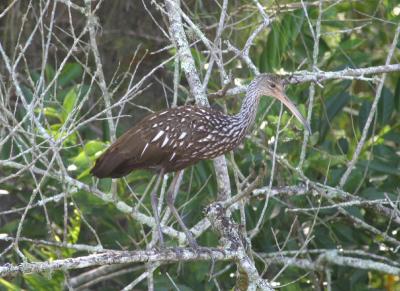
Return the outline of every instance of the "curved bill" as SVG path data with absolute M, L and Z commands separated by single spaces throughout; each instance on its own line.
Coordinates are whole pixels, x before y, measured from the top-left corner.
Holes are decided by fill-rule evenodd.
M 303 125 L 308 131 L 310 135 L 312 134 L 310 125 L 297 108 L 291 100 L 283 93 L 280 93 L 280 91 L 276 97 L 276 98 L 282 102 L 292 113 Z

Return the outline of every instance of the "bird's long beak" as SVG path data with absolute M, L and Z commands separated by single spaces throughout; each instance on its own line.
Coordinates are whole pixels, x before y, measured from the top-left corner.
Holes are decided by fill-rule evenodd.
M 292 113 L 303 125 L 309 132 L 311 136 L 311 134 L 312 134 L 310 125 L 300 112 L 296 106 L 294 104 L 284 93 L 280 92 L 278 94 L 277 92 L 276 98 L 284 104 Z

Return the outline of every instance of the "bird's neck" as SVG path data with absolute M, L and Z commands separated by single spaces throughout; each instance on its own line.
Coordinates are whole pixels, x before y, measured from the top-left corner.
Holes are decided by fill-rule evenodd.
M 261 94 L 257 88 L 252 86 L 254 84 L 250 84 L 245 97 L 242 103 L 240 111 L 234 116 L 234 118 L 238 124 L 238 126 L 242 127 L 246 133 L 251 128 L 255 120 Z

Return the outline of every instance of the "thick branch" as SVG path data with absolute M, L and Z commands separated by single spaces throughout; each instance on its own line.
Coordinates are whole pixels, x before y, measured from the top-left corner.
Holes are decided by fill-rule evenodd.
M 137 251 L 112 251 L 75 258 L 62 259 L 52 261 L 28 263 L 23 263 L 16 265 L 6 264 L 0 267 L 0 276 L 13 275 L 19 273 L 35 273 L 39 272 L 61 270 L 85 268 L 98 265 L 119 264 L 133 263 L 162 262 L 167 263 L 174 262 L 178 262 L 206 260 L 230 260 L 234 257 L 235 253 L 225 250 L 210 248 L 206 250 L 202 249 L 196 250 L 185 248 L 169 248 L 171 249 Z

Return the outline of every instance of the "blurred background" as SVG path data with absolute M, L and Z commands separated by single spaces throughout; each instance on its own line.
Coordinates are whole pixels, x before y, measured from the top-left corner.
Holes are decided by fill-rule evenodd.
M 110 143 L 147 114 L 167 107 L 195 103 L 169 35 L 169 21 L 162 1 L 27 1 L 5 0 L 0 4 L 0 263 L 20 264 L 23 260 L 44 261 L 87 255 L 94 252 L 95 246 L 116 250 L 146 249 L 150 244 L 152 232 L 150 227 L 92 192 L 93 187 L 106 194 L 113 193 L 116 198 L 146 215 L 152 216 L 149 196 L 155 175 L 148 171 L 137 171 L 112 183 L 111 179 L 96 180 L 89 173 L 94 161 Z M 287 111 L 280 114 L 280 103 L 271 104 L 271 98 L 262 98 L 254 130 L 237 150 L 227 155 L 232 195 L 251 193 L 241 211 L 233 211 L 233 217 L 251 238 L 251 252 L 260 274 L 283 290 L 400 290 L 399 267 L 400 128 L 400 73 L 396 71 L 388 73 L 380 91 L 380 75 L 335 78 L 318 84 L 304 83 L 288 85 L 287 94 L 310 119 L 313 132 L 309 137 Z M 257 73 L 234 49 L 242 50 L 264 19 L 259 7 L 272 21 L 250 40 L 249 61 L 261 72 L 288 73 L 306 71 L 338 71 L 348 68 L 367 68 L 386 64 L 391 46 L 394 50 L 390 63 L 399 64 L 399 42 L 392 45 L 400 19 L 400 3 L 396 1 L 226 1 L 226 13 L 221 36 L 217 35 L 223 5 L 222 1 L 181 1 L 182 11 L 213 44 L 225 71 L 221 72 L 194 28 L 185 19 L 184 26 L 198 73 L 210 97 L 212 106 L 231 114 L 239 110 L 243 94 L 227 94 L 219 99 L 211 94 L 227 86 L 231 89 L 243 89 Z M 121 289 L 147 270 L 144 264 L 130 264 L 0 277 L 0 289 L 9 290 L 112 290 Z M 210 277 L 210 262 L 163 264 L 154 273 L 154 288 L 160 290 L 228 290 L 235 287 L 238 276 L 234 262 L 216 262 Z M 191 228 L 204 218 L 202 209 L 217 198 L 217 184 L 212 161 L 204 161 L 186 170 L 176 204 L 187 225 Z M 198 239 L 199 245 L 218 247 L 218 234 L 207 228 Z M 364 131 L 367 135 L 350 173 L 343 179 Z M 377 110 L 370 127 L 364 128 L 376 100 Z M 134 287 L 139 290 L 147 289 L 149 282 L 144 280 Z M 164 222 L 179 230 L 174 220 L 167 215 Z M 167 246 L 178 246 L 177 239 L 167 238 Z M 164 189 L 173 176 L 164 178 Z

